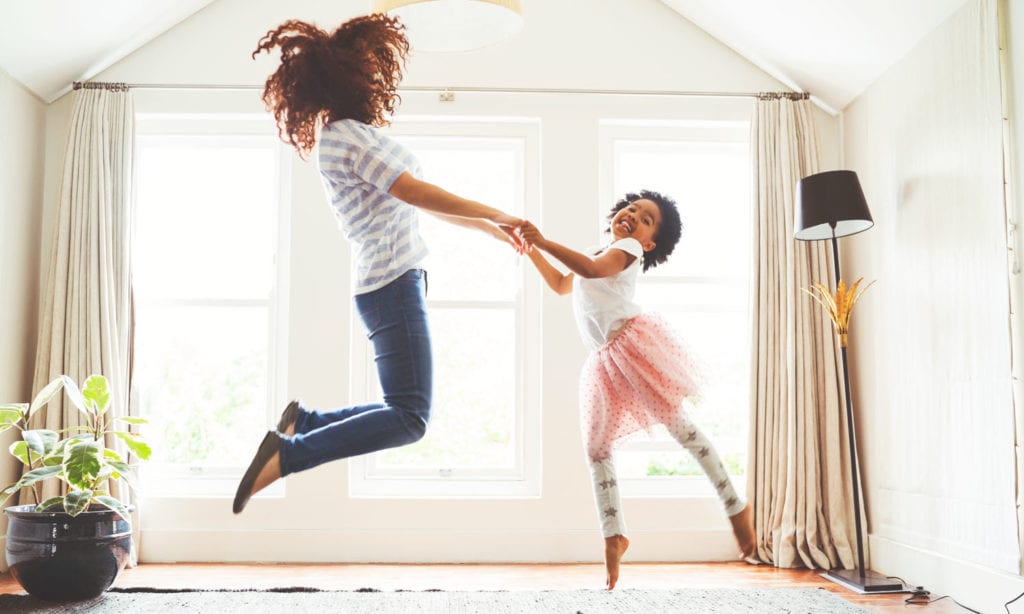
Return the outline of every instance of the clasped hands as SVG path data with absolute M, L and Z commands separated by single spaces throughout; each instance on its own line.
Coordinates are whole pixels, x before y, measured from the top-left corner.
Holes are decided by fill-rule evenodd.
M 525 254 L 531 251 L 536 244 L 544 241 L 544 237 L 537 227 L 531 222 L 527 220 L 512 218 L 512 220 L 499 222 L 497 224 L 499 228 L 506 236 L 506 238 L 518 254 Z

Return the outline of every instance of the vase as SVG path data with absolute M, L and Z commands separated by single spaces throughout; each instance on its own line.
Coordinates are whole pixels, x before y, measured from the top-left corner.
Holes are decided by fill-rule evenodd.
M 57 602 L 84 600 L 97 597 L 111 585 L 128 560 L 132 544 L 131 528 L 129 523 L 111 510 L 96 506 L 75 516 L 59 511 L 35 512 L 35 505 L 10 506 L 4 510 L 8 517 L 6 560 L 12 575 L 28 593 L 40 599 Z

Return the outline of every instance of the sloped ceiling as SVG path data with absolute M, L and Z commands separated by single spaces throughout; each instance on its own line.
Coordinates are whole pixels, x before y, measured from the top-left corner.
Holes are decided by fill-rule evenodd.
M 52 102 L 68 90 L 71 82 L 90 78 L 216 0 L 4 0 L 0 5 L 0 68 L 47 103 Z
M 890 67 L 909 52 L 921 39 L 965 4 L 967 0 L 660 0 L 665 4 L 792 89 L 809 92 L 828 108 L 835 111 L 842 110 Z
M 810 92 L 824 108 L 840 110 L 968 0 L 659 0 L 792 89 Z M 216 0 L 5 0 L 0 3 L 0 68 L 48 103 L 67 92 L 72 81 L 87 80 Z M 582 0 L 523 0 L 528 19 L 530 2 L 577 2 Z

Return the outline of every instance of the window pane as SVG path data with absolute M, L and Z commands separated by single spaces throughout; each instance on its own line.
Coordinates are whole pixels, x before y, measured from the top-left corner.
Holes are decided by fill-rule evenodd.
M 415 444 L 378 453 L 376 465 L 383 468 L 399 466 L 444 469 L 507 469 L 515 467 L 516 438 L 515 351 L 516 334 L 514 312 L 510 310 L 456 309 L 431 309 L 430 315 L 434 360 L 434 400 L 431 423 L 425 437 Z
M 519 211 L 522 191 L 522 171 L 523 141 L 516 139 L 399 137 L 414 153 L 421 163 L 425 179 L 459 195 L 514 214 Z M 514 300 L 517 293 L 517 256 L 513 249 L 478 231 L 461 228 L 424 213 L 420 216 L 422 232 L 431 253 L 426 265 L 430 273 L 431 298 L 437 300 Z
M 271 288 L 274 251 L 274 211 L 277 205 L 275 150 L 271 147 L 216 146 L 213 140 L 188 137 L 188 141 L 168 138 L 143 140 L 139 153 L 138 207 L 136 217 L 135 276 L 133 281 L 136 293 L 149 298 L 202 298 L 267 299 Z
M 617 198 L 627 191 L 650 189 L 675 198 L 683 221 L 683 235 L 668 262 L 639 277 L 636 297 L 641 306 L 663 314 L 689 343 L 707 372 L 708 380 L 698 403 L 687 403 L 684 409 L 714 445 L 730 475 L 745 473 L 749 403 L 749 354 L 748 285 L 750 252 L 749 173 L 746 144 L 677 140 L 627 140 L 614 140 L 615 188 Z M 651 436 L 640 434 L 620 453 L 623 478 L 703 475 L 698 463 L 671 439 L 665 429 L 656 429 Z M 649 450 L 650 442 L 662 442 L 657 452 Z
M 648 275 L 701 276 L 727 277 L 748 270 L 750 254 L 750 209 L 749 172 L 746 145 L 679 141 L 615 141 L 616 199 L 626 191 L 649 189 L 670 195 L 676 200 L 684 226 L 682 237 L 667 263 L 649 271 Z
M 135 348 L 136 382 L 142 414 L 151 421 L 146 433 L 152 441 L 155 462 L 191 465 L 245 466 L 252 453 L 252 441 L 258 440 L 265 427 L 263 420 L 267 395 L 267 308 L 169 307 L 150 307 L 138 309 Z
M 175 134 L 140 136 L 133 278 L 136 303 L 135 376 L 140 413 L 151 421 L 150 435 L 154 440 L 154 467 L 245 467 L 251 455 L 251 446 L 266 427 L 267 405 L 271 392 L 270 326 L 276 275 L 279 148 L 273 138 L 238 135 L 203 136 Z
M 421 232 L 431 253 L 424 266 L 429 272 L 427 301 L 432 333 L 434 368 L 434 398 L 431 422 L 424 439 L 412 445 L 381 451 L 355 462 L 354 492 L 398 494 L 422 491 L 427 486 L 432 494 L 473 494 L 462 487 L 472 483 L 479 493 L 499 484 L 491 493 L 505 492 L 506 485 L 523 479 L 527 472 L 522 433 L 525 422 L 522 405 L 523 381 L 518 324 L 523 273 L 518 256 L 510 246 L 480 231 L 459 227 L 427 213 L 420 215 Z M 445 130 L 447 126 L 425 123 L 411 129 L 420 133 L 394 135 L 418 157 L 425 179 L 453 193 L 522 216 L 526 190 L 525 160 L 528 136 L 486 135 L 486 124 L 459 124 L 452 131 L 474 130 L 476 135 L 429 134 L 423 130 Z M 449 477 L 449 487 L 438 490 L 436 479 Z

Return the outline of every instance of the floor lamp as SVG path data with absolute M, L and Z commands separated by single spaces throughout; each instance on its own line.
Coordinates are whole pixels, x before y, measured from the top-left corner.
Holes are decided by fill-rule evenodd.
M 831 239 L 835 279 L 841 280 L 837 238 L 861 232 L 872 227 L 873 221 L 856 173 L 852 171 L 839 170 L 819 173 L 803 178 L 798 182 L 795 209 L 795 239 L 808 241 Z M 860 592 L 887 592 L 901 590 L 901 584 L 865 568 L 860 506 L 860 494 L 846 344 L 841 342 L 841 355 L 845 396 L 858 561 L 856 570 L 832 569 L 822 575 L 831 580 Z

